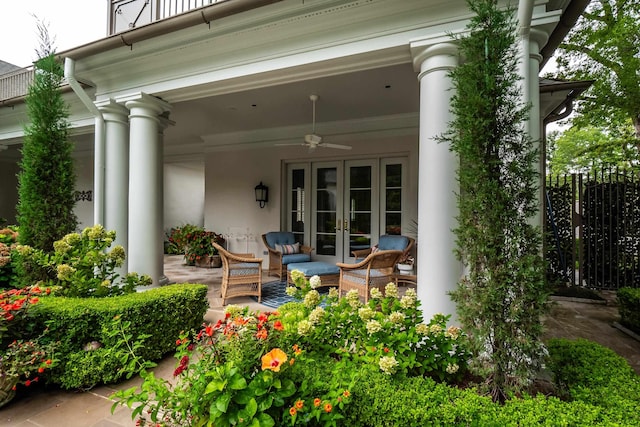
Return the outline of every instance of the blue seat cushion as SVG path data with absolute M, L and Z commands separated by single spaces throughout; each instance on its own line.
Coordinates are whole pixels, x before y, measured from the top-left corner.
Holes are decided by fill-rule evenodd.
M 379 240 L 378 247 L 381 250 L 397 250 L 404 251 L 407 247 L 409 243 L 409 239 L 405 236 L 397 235 L 382 235 Z
M 339 274 L 339 269 L 336 265 L 324 262 L 318 261 L 311 262 L 293 263 L 287 265 L 287 271 L 299 270 L 307 277 L 315 275 L 322 276 L 324 275 Z
M 309 262 L 311 259 L 310 254 L 302 253 L 298 253 L 294 254 L 284 255 L 282 257 L 282 263 L 283 265 L 287 265 L 291 263 L 300 263 Z
M 285 232 L 281 231 L 279 232 L 270 232 L 266 233 L 265 238 L 270 248 L 275 249 L 277 244 L 282 245 L 287 244 L 285 245 L 290 245 L 295 243 L 295 238 L 293 232 Z

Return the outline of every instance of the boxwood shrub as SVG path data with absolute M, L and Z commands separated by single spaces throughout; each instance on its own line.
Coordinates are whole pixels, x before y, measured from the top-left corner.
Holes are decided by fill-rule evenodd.
M 435 382 L 431 379 L 392 377 L 380 372 L 372 372 L 363 377 L 352 391 L 353 401 L 348 407 L 344 425 L 373 427 L 400 426 L 581 426 L 587 425 L 612 426 L 640 426 L 640 377 L 634 373 L 626 361 L 609 349 L 589 341 L 552 340 L 549 344 L 549 367 L 565 394 L 563 399 L 540 395 L 509 399 L 504 405 L 493 403 L 489 397 L 479 395 L 474 388 L 457 388 Z
M 47 381 L 58 384 L 64 388 L 87 388 L 98 384 L 115 382 L 128 372 L 123 365 L 122 358 L 127 354 L 119 343 L 121 335 L 114 335 L 114 317 L 120 316 L 122 325 L 127 325 L 125 333 L 133 339 L 147 335 L 137 353 L 141 359 L 155 361 L 174 351 L 176 340 L 181 332 L 199 328 L 202 324 L 208 305 L 206 285 L 177 284 L 126 295 L 103 298 L 87 298 L 43 297 L 30 313 L 32 323 L 38 328 L 48 327 L 47 339 L 58 341 L 59 345 L 56 356 L 59 362 L 50 372 Z
M 617 293 L 617 297 L 622 324 L 635 332 L 640 334 L 640 288 L 620 288 Z

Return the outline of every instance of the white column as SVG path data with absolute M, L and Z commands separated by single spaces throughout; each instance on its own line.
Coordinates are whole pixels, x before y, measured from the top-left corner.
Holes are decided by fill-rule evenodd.
M 164 210 L 164 146 L 163 142 L 164 136 L 164 130 L 169 126 L 175 123 L 162 115 L 159 118 L 158 135 L 157 133 L 159 150 L 160 150 L 158 158 L 159 162 L 157 166 L 157 174 L 156 181 L 161 185 L 161 190 L 158 198 L 157 199 L 156 211 L 161 213 L 161 217 L 158 223 L 158 228 L 157 232 L 160 237 L 161 235 L 161 249 L 157 254 L 159 263 L 161 267 L 159 279 L 159 284 L 164 285 L 169 283 L 169 279 L 164 274 L 163 268 L 164 266 L 164 218 L 163 216 Z
M 530 79 L 528 83 L 529 99 L 531 103 L 531 107 L 529 120 L 530 124 L 529 128 L 531 141 L 539 151 L 538 164 L 535 165 L 539 175 L 539 182 L 538 203 L 539 209 L 533 223 L 543 229 L 545 214 L 544 182 L 546 174 L 545 156 L 543 151 L 545 148 L 542 143 L 542 123 L 540 111 L 540 101 L 539 70 L 542 57 L 539 53 L 540 47 L 545 45 L 548 39 L 548 33 L 535 29 L 531 29 L 529 37 L 529 55 L 528 62 Z
M 122 245 L 128 253 L 128 203 L 129 181 L 129 127 L 128 118 L 129 110 L 123 106 L 110 99 L 96 104 L 103 116 L 105 125 L 105 157 L 104 188 L 105 200 L 103 224 L 106 230 L 114 230 L 116 234 L 116 239 L 113 246 Z M 127 266 L 128 256 L 122 266 L 117 273 L 124 277 L 128 270 Z
M 130 134 L 129 181 L 129 219 L 128 223 L 129 235 L 128 271 L 148 275 L 152 278 L 154 287 L 159 285 L 163 271 L 162 253 L 163 249 L 163 219 L 162 198 L 163 190 L 162 173 L 159 169 L 163 163 L 162 152 L 162 142 L 159 136 L 161 124 L 160 115 L 170 110 L 169 104 L 155 97 L 142 93 L 116 99 L 129 109 Z
M 459 164 L 458 156 L 450 151 L 448 143 L 438 143 L 437 138 L 447 132 L 449 122 L 453 119 L 450 110 L 450 101 L 452 94 L 452 83 L 448 74 L 458 63 L 458 48 L 455 44 L 443 42 L 436 44 L 428 44 L 412 43 L 412 52 L 414 59 L 414 68 L 419 69 L 420 90 L 419 176 L 418 211 L 418 280 L 417 293 L 422 305 L 424 317 L 427 322 L 436 313 L 450 314 L 452 323 L 457 322 L 456 307 L 448 293 L 456 288 L 462 272 L 462 266 L 455 256 L 456 240 L 453 230 L 457 227 L 456 218 L 458 214 L 457 200 L 458 184 L 456 172 Z

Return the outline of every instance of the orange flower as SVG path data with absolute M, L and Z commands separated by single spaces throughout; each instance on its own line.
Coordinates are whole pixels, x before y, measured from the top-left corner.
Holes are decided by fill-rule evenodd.
M 287 360 L 287 356 L 280 348 L 275 348 L 266 354 L 262 358 L 262 370 L 268 369 L 276 372 L 280 371 L 281 364 Z
M 344 398 L 345 397 L 349 397 L 350 396 L 350 392 L 347 390 L 346 389 L 343 393 Z
M 292 407 L 289 409 L 289 413 L 291 416 L 295 416 L 297 412 L 296 408 Z
M 273 325 L 273 327 L 275 330 L 282 331 L 284 328 L 281 321 L 280 320 L 276 320 Z
M 263 340 L 266 340 L 268 336 L 267 330 L 263 328 L 264 329 L 260 329 L 256 334 L 256 338 Z
M 304 405 L 304 401 L 302 400 L 297 400 L 295 403 L 296 410 L 297 409 L 302 409 Z
M 314 406 L 316 407 L 320 406 L 321 402 L 321 399 L 317 398 L 315 398 L 313 404 L 314 402 Z
M 295 355 L 300 355 L 302 351 L 296 343 L 294 346 L 293 344 L 293 348 L 292 346 Z
M 330 413 L 332 410 L 332 405 L 330 403 L 326 403 L 324 406 L 324 410 L 326 413 Z

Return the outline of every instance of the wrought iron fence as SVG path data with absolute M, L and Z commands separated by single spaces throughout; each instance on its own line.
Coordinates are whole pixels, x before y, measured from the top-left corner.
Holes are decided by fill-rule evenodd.
M 640 287 L 640 171 L 603 170 L 588 174 L 574 174 L 547 178 L 546 189 L 547 213 L 546 217 L 545 250 L 548 263 L 548 279 L 595 289 L 617 289 L 621 287 Z

